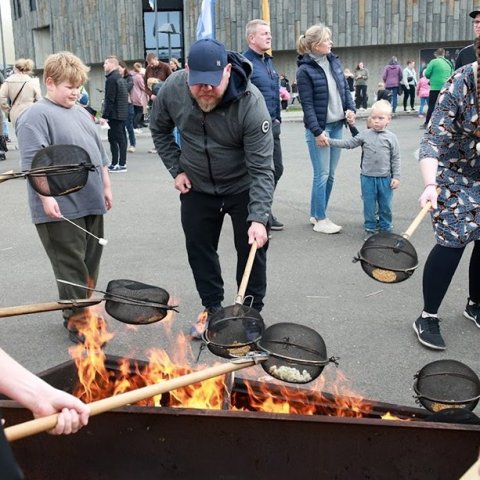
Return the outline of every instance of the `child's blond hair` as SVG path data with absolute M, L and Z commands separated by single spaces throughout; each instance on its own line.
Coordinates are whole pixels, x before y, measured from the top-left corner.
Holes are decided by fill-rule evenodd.
M 384 113 L 390 116 L 392 115 L 392 105 L 386 100 L 381 99 L 373 103 L 373 104 L 371 108 L 371 113 L 375 112 L 379 112 Z
M 68 51 L 63 51 L 48 56 L 44 64 L 43 80 L 45 83 L 47 78 L 51 78 L 56 86 L 57 85 L 63 82 L 68 82 L 76 86 L 83 85 L 88 79 L 88 73 L 91 69 L 81 61 L 79 57 Z

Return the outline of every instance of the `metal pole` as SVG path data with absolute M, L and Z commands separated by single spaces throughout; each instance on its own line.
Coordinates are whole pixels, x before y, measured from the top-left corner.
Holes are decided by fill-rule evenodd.
M 158 17 L 157 0 L 154 0 L 155 15 L 154 18 L 154 31 L 156 43 L 156 56 L 158 59 L 159 55 L 159 49 L 158 30 Z
M 3 71 L 3 74 L 6 79 L 6 59 L 5 48 L 4 39 L 3 28 L 2 9 L 0 4 L 0 33 L 2 48 Z

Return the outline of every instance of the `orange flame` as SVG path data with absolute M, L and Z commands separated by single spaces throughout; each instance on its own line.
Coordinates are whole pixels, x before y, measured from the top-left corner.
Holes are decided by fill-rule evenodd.
M 79 383 L 74 390 L 75 395 L 87 403 L 190 373 L 194 370 L 186 359 L 193 358 L 190 339 L 182 333 L 176 337 L 172 358 L 164 350 L 154 349 L 147 352 L 148 362 L 133 361 L 125 358 L 120 361 L 115 371 L 106 368 L 106 357 L 101 346 L 113 338 L 113 334 L 107 332 L 105 320 L 90 307 L 90 314 L 84 323 L 78 329 L 86 338 L 85 344 L 69 348 L 70 353 L 78 370 Z M 248 396 L 247 405 L 229 406 L 230 410 L 250 410 L 273 413 L 311 415 L 320 414 L 351 417 L 361 417 L 370 414 L 373 407 L 360 396 L 353 392 L 349 381 L 338 368 L 325 369 L 322 375 L 307 387 L 283 383 L 266 375 L 259 375 L 256 382 L 244 381 Z M 225 397 L 229 394 L 225 378 L 217 377 L 169 392 L 165 396 L 165 402 L 161 396 L 139 402 L 140 406 L 161 406 L 209 409 L 224 409 Z M 167 335 L 171 335 L 171 317 L 166 321 L 162 321 Z M 323 393 L 326 385 L 332 386 L 332 393 Z M 199 364 L 198 369 L 206 367 Z

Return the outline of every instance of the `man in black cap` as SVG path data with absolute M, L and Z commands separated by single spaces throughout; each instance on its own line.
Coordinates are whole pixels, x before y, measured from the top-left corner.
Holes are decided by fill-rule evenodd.
M 251 296 L 253 309 L 261 311 L 266 290 L 266 248 L 268 240 L 267 226 L 271 209 L 274 186 L 273 145 L 271 118 L 262 94 L 249 80 L 252 71 L 251 64 L 241 54 L 226 51 L 222 43 L 212 39 L 202 39 L 192 45 L 189 54 L 186 69 L 168 77 L 153 104 L 150 125 L 156 150 L 175 181 L 175 187 L 180 193 L 182 227 L 185 235 L 188 258 L 205 312 L 204 318 L 221 310 L 224 297 L 224 285 L 217 251 L 220 234 L 225 214 L 231 215 L 234 243 L 237 254 L 236 281 L 240 285 L 251 245 L 256 240 L 258 249 L 245 296 Z M 191 338 L 198 338 L 205 326 L 204 322 L 191 329 Z M 182 138 L 181 147 L 176 143 L 172 133 L 176 125 Z
M 472 44 L 465 47 L 460 51 L 455 62 L 455 70 L 463 66 L 476 61 L 476 54 L 473 42 Z M 480 10 L 474 10 L 468 14 L 472 19 L 473 29 L 476 37 L 480 36 Z

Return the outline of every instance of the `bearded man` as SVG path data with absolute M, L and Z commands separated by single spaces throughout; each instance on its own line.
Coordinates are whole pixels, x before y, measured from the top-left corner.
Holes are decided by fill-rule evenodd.
M 153 105 L 150 126 L 156 150 L 173 178 L 175 187 L 180 193 L 181 219 L 189 262 L 200 298 L 207 314 L 199 318 L 207 317 L 221 310 L 224 297 L 224 285 L 217 251 L 221 229 L 225 215 L 230 215 L 233 227 L 234 243 L 237 254 L 236 281 L 240 285 L 251 244 L 257 242 L 258 248 L 246 293 L 253 298 L 252 307 L 261 312 L 266 291 L 266 254 L 268 238 L 267 228 L 274 189 L 273 140 L 270 115 L 262 94 L 249 80 L 252 71 L 251 64 L 240 54 L 226 50 L 223 44 L 213 39 L 202 39 L 192 45 L 185 70 L 170 76 L 163 85 Z M 205 326 L 203 322 L 193 326 L 191 332 L 192 338 L 198 338 Z M 176 126 L 181 136 L 181 147 L 176 143 L 172 132 Z

